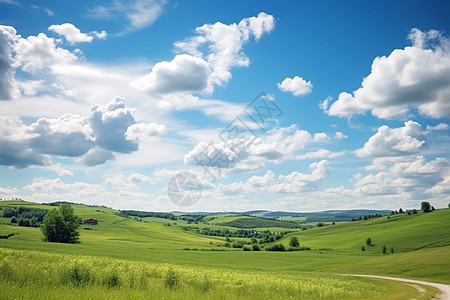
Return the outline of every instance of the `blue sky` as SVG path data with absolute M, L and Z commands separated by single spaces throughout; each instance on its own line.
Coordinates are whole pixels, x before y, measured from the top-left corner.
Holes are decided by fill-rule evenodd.
M 447 1 L 245 1 L 158 1 L 154 0 L 34 2 L 14 0 L 0 0 L 0 199 L 20 198 L 36 202 L 69 201 L 145 210 L 238 211 L 257 209 L 300 211 L 361 208 L 391 209 L 420 207 L 420 201 L 429 201 L 436 207 L 446 207 L 450 200 L 450 119 L 450 49 L 448 12 L 450 7 Z M 190 207 L 179 207 L 168 198 L 167 189 L 170 179 L 185 171 L 203 187 L 201 195 Z M 262 128 L 255 119 L 265 120 Z

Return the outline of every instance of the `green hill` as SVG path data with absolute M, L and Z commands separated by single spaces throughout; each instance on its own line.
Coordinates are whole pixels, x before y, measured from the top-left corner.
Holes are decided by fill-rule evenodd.
M 194 222 L 189 218 L 173 220 L 169 218 L 128 216 L 110 208 L 72 204 L 76 214 L 84 220 L 91 218 L 98 220 L 98 225 L 80 225 L 80 244 L 61 244 L 44 242 L 39 228 L 25 227 L 10 223 L 11 218 L 0 218 L 0 236 L 7 237 L 0 240 L 0 288 L 8 291 L 7 296 L 16 287 L 16 292 L 27 290 L 27 298 L 58 298 L 48 296 L 49 290 L 43 289 L 48 294 L 34 294 L 33 284 L 18 273 L 34 270 L 29 279 L 62 293 L 65 288 L 68 292 L 75 286 L 57 286 L 72 276 L 66 272 L 74 272 L 79 275 L 92 267 L 92 281 L 82 289 L 87 298 L 99 293 L 120 299 L 115 292 L 104 286 L 115 271 L 123 291 L 138 298 L 143 298 L 139 291 L 135 291 L 130 280 L 142 280 L 155 285 L 144 289 L 156 293 L 159 288 L 166 289 L 165 282 L 172 268 L 182 283 L 178 291 L 166 290 L 170 298 L 241 298 L 243 294 L 248 298 L 260 298 L 275 297 L 316 299 L 321 286 L 329 284 L 330 290 L 323 295 L 322 299 L 358 299 L 362 298 L 385 299 L 427 299 L 425 294 L 417 296 L 417 291 L 397 283 L 358 278 L 347 279 L 334 273 L 357 273 L 398 276 L 446 283 L 450 282 L 450 209 L 441 209 L 425 214 L 408 215 L 402 214 L 353 222 L 345 222 L 308 230 L 284 228 L 291 233 L 283 235 L 273 233 L 272 237 L 276 237 L 273 242 L 262 239 L 267 229 L 281 232 L 283 228 L 241 229 L 237 227 L 236 221 L 253 222 L 262 218 L 232 215 L 212 215 Z M 252 250 L 254 245 L 258 245 L 261 250 L 273 244 L 282 244 L 288 249 L 291 236 L 297 236 L 301 246 L 310 247 L 309 251 L 276 252 L 264 251 L 242 251 L 243 249 Z M 19 201 L 0 201 L 0 217 L 6 209 L 24 207 L 52 210 L 55 206 Z M 216 230 L 260 234 L 257 239 L 235 237 L 217 236 L 197 234 L 204 229 L 209 232 Z M 61 278 L 56 287 L 46 282 L 39 268 L 39 261 L 49 261 L 48 272 L 58 274 Z M 195 275 L 195 280 L 186 275 L 193 270 L 205 274 L 206 270 L 215 270 L 213 274 L 208 272 L 211 282 Z M 266 287 L 254 281 L 258 274 L 265 274 L 261 281 L 266 283 Z M 107 265 L 108 273 L 103 274 L 97 266 Z M 318 284 L 309 286 L 310 292 L 302 295 L 310 281 Z M 369 236 L 374 244 L 369 247 L 364 243 Z M 387 245 L 388 254 L 381 254 L 382 245 Z M 132 270 L 140 270 L 145 266 L 145 276 Z M 305 279 L 301 284 L 294 284 L 300 277 Z M 58 261 L 68 261 L 67 269 Z M 2 285 L 2 279 L 7 278 L 8 286 Z M 237 243 L 244 247 L 232 248 Z M 19 288 L 28 285 L 30 290 Z M 430 296 L 433 290 L 426 288 Z M 393 246 L 394 254 L 389 253 Z M 365 251 L 360 250 L 364 244 Z M 378 287 L 372 286 L 375 281 Z

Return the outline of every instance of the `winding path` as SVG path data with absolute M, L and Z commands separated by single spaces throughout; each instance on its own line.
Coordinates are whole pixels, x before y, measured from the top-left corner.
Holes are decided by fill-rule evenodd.
M 434 296 L 434 299 L 441 299 L 450 300 L 450 285 L 430 282 L 425 281 L 408 279 L 402 278 L 383 276 L 371 275 L 349 274 L 342 274 L 340 275 L 348 276 L 367 277 L 371 278 L 375 278 L 391 280 L 403 282 L 415 284 L 418 284 L 430 286 L 438 288 L 440 292 Z

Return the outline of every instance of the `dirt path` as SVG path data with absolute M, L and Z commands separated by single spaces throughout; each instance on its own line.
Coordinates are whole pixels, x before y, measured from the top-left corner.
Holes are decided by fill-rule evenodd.
M 349 274 L 342 274 L 340 275 L 350 276 L 367 277 L 371 278 L 375 278 L 391 280 L 399 281 L 408 283 L 425 285 L 435 287 L 437 288 L 441 291 L 433 297 L 436 299 L 443 299 L 450 300 L 450 285 L 417 280 L 408 279 L 384 276 L 371 275 Z

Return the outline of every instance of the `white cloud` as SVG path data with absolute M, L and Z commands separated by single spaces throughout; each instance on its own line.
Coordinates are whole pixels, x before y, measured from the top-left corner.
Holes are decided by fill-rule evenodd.
M 435 118 L 450 117 L 450 105 L 448 99 L 450 95 L 450 41 L 435 30 L 424 32 L 413 28 L 409 37 L 413 42 L 413 46 L 394 50 L 389 56 L 377 57 L 373 62 L 370 74 L 362 80 L 361 87 L 351 94 L 344 92 L 340 94 L 338 100 L 331 105 L 327 114 L 337 116 L 346 116 L 363 113 L 369 111 L 378 118 L 390 119 L 405 115 L 412 109 L 417 108 L 420 114 L 427 117 Z
M 355 193 L 358 195 L 402 195 L 407 199 L 419 199 L 426 196 L 423 191 L 431 188 L 442 181 L 444 173 L 449 169 L 449 162 L 443 158 L 437 158 L 433 161 L 427 162 L 423 156 L 417 156 L 408 160 L 396 162 L 388 164 L 377 173 L 371 173 L 365 176 L 359 176 L 355 185 Z
M 334 152 L 324 149 L 318 149 L 320 150 L 305 153 L 305 154 L 300 155 L 296 156 L 296 159 L 299 160 L 311 159 L 328 158 L 333 158 L 341 156 L 345 154 L 345 151 L 338 152 Z
M 0 25 L 0 100 L 10 100 L 14 99 L 18 97 L 19 93 L 15 79 L 15 71 L 12 65 L 14 61 L 13 56 L 12 58 L 14 44 L 17 38 L 16 31 L 13 27 Z
M 120 34 L 120 35 L 150 26 L 162 15 L 166 0 L 145 0 L 123 1 L 116 0 L 111 2 L 111 4 L 103 6 L 99 6 L 89 9 L 89 16 L 93 18 L 113 20 L 120 19 L 125 19 L 128 25 Z
M 360 157 L 391 157 L 415 154 L 419 153 L 426 143 L 426 132 L 422 130 L 421 126 L 419 123 L 412 121 L 408 121 L 404 123 L 404 127 L 392 128 L 392 129 L 385 125 L 379 127 L 377 133 L 372 136 L 369 139 L 362 148 L 355 150 L 356 155 Z
M 48 27 L 48 30 L 52 31 L 60 35 L 60 36 L 64 36 L 67 41 L 72 44 L 86 42 L 91 43 L 95 36 L 97 38 L 105 39 L 107 35 L 106 30 L 99 33 L 95 31 L 90 34 L 83 33 L 76 27 L 70 23 L 65 23 L 58 25 L 52 25 Z
M 0 115 L 0 165 L 13 166 L 20 168 L 27 167 L 31 165 L 49 165 L 50 161 L 49 157 L 38 152 L 32 148 L 30 140 L 38 135 L 34 133 L 17 117 Z
M 232 139 L 225 142 L 207 144 L 203 142 L 198 143 L 184 158 L 185 164 L 215 168 L 228 169 L 233 172 L 243 172 L 254 171 L 263 168 L 266 161 L 271 161 L 276 163 L 280 163 L 287 159 L 295 159 L 295 153 L 299 150 L 303 149 L 307 144 L 321 143 L 330 139 L 325 133 L 317 133 L 312 136 L 309 132 L 299 129 L 295 124 L 288 127 L 276 127 L 269 131 L 266 135 L 257 137 L 252 135 L 244 137 Z
M 110 102 L 103 106 L 97 106 L 92 109 L 90 120 L 90 123 L 93 130 L 93 134 L 97 145 L 107 150 L 125 153 L 129 153 L 138 149 L 138 142 L 126 139 L 125 134 L 130 126 L 136 123 L 135 116 L 135 110 L 125 106 L 125 100 L 121 97 L 116 97 Z
M 218 22 L 211 24 L 207 24 L 196 28 L 197 35 L 175 43 L 175 47 L 179 50 L 200 58 L 204 58 L 209 64 L 212 71 L 211 76 L 211 82 L 215 85 L 222 85 L 229 81 L 231 77 L 230 69 L 233 67 L 247 67 L 250 63 L 249 59 L 242 50 L 244 44 L 249 41 L 250 37 L 254 36 L 257 41 L 265 33 L 269 33 L 273 30 L 275 23 L 274 17 L 262 12 L 256 17 L 252 17 L 243 19 L 237 24 L 235 23 L 228 25 Z M 202 52 L 203 49 L 209 49 L 206 53 Z
M 29 126 L 30 130 L 37 135 L 31 139 L 30 143 L 34 150 L 40 153 L 74 157 L 80 156 L 86 153 L 94 145 L 94 141 L 91 135 L 91 130 L 87 118 L 67 113 L 57 119 L 53 119 L 41 118 Z
M 330 104 L 333 99 L 331 96 L 328 96 L 327 98 L 319 102 L 319 108 L 323 110 L 326 113 L 328 113 L 328 109 Z
M 343 133 L 339 131 L 335 133 L 335 138 L 338 139 L 346 139 L 349 137 Z
M 227 185 L 223 184 L 218 184 L 218 191 L 224 194 L 261 193 L 265 192 L 276 193 L 297 193 L 315 189 L 326 177 L 328 170 L 328 163 L 325 159 L 320 161 L 310 164 L 311 173 L 293 172 L 287 175 L 280 175 L 276 177 L 273 171 L 269 170 L 262 176 L 252 176 L 245 183 L 241 181 L 232 183 Z
M 128 140 L 138 140 L 143 138 L 147 136 L 159 136 L 164 134 L 167 133 L 167 129 L 165 125 L 161 124 L 153 123 L 145 124 L 147 123 L 137 123 L 130 126 L 125 133 L 125 138 Z
M 140 90 L 151 93 L 159 93 L 188 92 L 202 92 L 208 89 L 208 80 L 210 72 L 209 67 L 207 62 L 200 58 L 185 54 L 178 55 L 170 62 L 165 61 L 157 63 L 153 68 L 151 73 L 133 82 L 132 85 Z
M 99 148 L 100 147 L 92 147 L 86 154 L 82 156 L 79 160 L 88 166 L 93 166 L 100 165 L 105 163 L 109 160 L 113 160 L 115 157 L 113 153 L 113 152 Z
M 71 63 L 77 60 L 77 56 L 68 50 L 56 46 L 57 41 L 53 38 L 49 38 L 44 33 L 40 33 L 36 36 L 30 36 L 26 39 L 18 37 L 14 46 L 15 59 L 13 67 L 19 67 L 23 70 L 30 73 L 35 73 L 40 70 L 51 67 L 57 64 L 66 64 Z
M 303 77 L 296 76 L 292 78 L 286 77 L 282 82 L 277 84 L 279 89 L 284 92 L 289 92 L 293 94 L 295 96 L 303 96 L 308 94 L 312 92 L 313 85 L 312 85 L 311 81 L 307 81 L 302 78 Z
M 440 123 L 435 126 L 427 125 L 426 127 L 427 131 L 444 131 L 449 129 L 449 125 L 445 123 Z
M 28 81 L 20 82 L 16 82 L 21 91 L 22 90 L 25 95 L 29 96 L 33 96 L 37 94 L 40 91 L 45 89 L 44 80 L 30 80 Z

